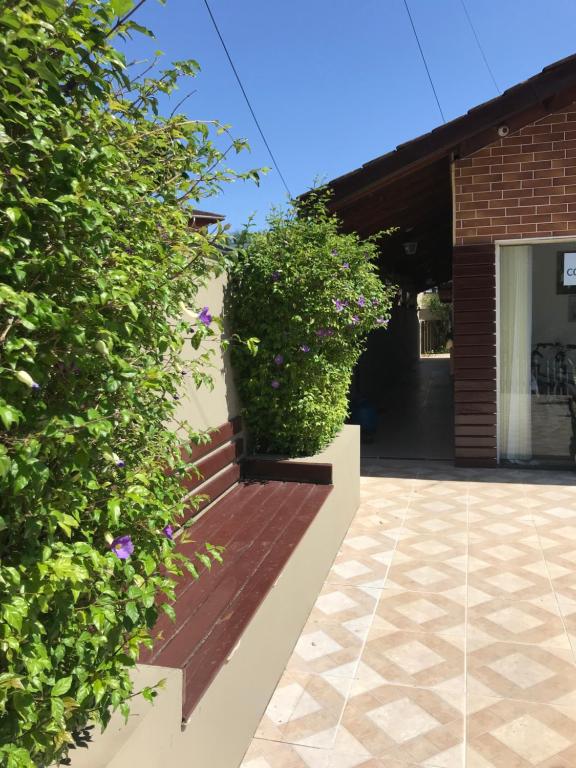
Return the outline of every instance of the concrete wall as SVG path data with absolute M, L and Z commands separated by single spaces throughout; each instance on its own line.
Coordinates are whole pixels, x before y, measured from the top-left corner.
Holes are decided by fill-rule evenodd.
M 204 348 L 213 350 L 213 367 L 211 372 L 214 385 L 212 391 L 206 387 L 196 388 L 190 376 L 184 376 L 180 404 L 176 414 L 176 419 L 185 420 L 194 428 L 201 429 L 220 426 L 231 418 L 239 414 L 239 405 L 234 385 L 229 352 L 223 353 L 217 337 L 211 343 L 207 343 Z M 222 315 L 225 277 L 222 276 L 211 281 L 208 287 L 201 289 L 198 298 L 198 307 L 208 306 L 213 315 Z M 199 353 L 187 343 L 184 354 L 185 359 L 194 359 Z
M 128 725 L 117 715 L 103 735 L 96 734 L 94 742 L 88 750 L 75 751 L 71 754 L 73 768 L 205 768 L 238 768 L 323 584 L 360 502 L 360 436 L 358 427 L 347 425 L 325 451 L 317 456 L 297 460 L 332 463 L 333 469 L 333 490 L 297 547 L 234 650 L 184 727 L 181 726 L 181 671 L 144 665 L 135 672 L 134 679 L 137 690 L 165 678 L 167 683 L 152 706 L 137 697 Z

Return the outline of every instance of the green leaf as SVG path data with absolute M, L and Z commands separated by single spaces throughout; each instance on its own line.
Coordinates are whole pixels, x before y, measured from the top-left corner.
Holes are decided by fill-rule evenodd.
M 126 605 L 126 613 L 133 622 L 137 623 L 139 619 L 139 613 L 135 602 L 129 601 Z
M 5 214 L 14 225 L 18 223 L 22 215 L 22 210 L 17 207 L 7 207 L 5 210 Z
M 112 520 L 113 524 L 118 524 L 120 519 L 121 509 L 121 505 L 119 499 L 115 498 L 109 500 L 107 506 L 108 512 Z
M 69 677 L 60 678 L 54 685 L 51 690 L 51 696 L 54 697 L 61 696 L 65 694 L 70 690 L 73 680 L 72 676 L 67 676 Z
M 134 0 L 110 0 L 110 6 L 113 12 L 117 16 L 124 16 L 127 12 L 131 10 L 134 4 Z

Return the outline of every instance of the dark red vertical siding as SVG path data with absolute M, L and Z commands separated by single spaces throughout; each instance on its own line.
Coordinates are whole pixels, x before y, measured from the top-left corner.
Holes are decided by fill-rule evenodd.
M 462 466 L 495 466 L 497 457 L 496 436 L 496 298 L 495 271 L 495 246 L 491 243 L 476 245 L 460 245 L 454 247 L 453 258 L 454 359 L 455 415 L 455 463 Z

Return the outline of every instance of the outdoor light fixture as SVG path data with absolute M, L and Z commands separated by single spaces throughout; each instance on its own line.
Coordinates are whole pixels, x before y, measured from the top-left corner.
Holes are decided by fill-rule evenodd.
M 403 247 L 404 251 L 407 256 L 412 256 L 416 254 L 418 246 L 418 243 L 414 241 L 404 242 Z

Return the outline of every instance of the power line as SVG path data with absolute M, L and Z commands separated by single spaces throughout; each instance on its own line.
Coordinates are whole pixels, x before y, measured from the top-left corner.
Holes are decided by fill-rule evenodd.
M 499 95 L 501 92 L 492 70 L 487 59 L 479 38 L 464 0 L 460 0 L 463 9 L 477 44 L 486 67 Z
M 443 121 L 445 124 L 446 121 L 431 75 L 416 29 L 408 4 L 407 0 L 403 0 L 418 46 L 429 80 L 437 105 Z
M 267 149 L 274 166 L 280 177 L 289 197 L 292 197 L 290 190 L 277 162 L 255 113 L 234 63 L 209 5 L 208 0 L 203 0 L 220 41 L 223 47 L 229 62 L 257 128 Z

